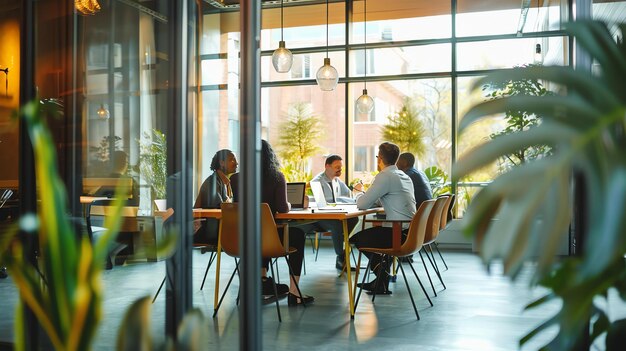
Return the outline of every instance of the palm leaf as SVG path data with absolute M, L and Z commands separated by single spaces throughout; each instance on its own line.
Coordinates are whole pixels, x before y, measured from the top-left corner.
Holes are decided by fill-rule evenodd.
M 525 342 L 553 324 L 559 324 L 558 334 L 544 348 L 563 350 L 584 347 L 585 334 L 593 339 L 614 327 L 615 322 L 607 323 L 604 311 L 594 306 L 594 298 L 606 296 L 609 289 L 616 289 L 626 300 L 626 266 L 624 262 L 626 217 L 623 212 L 626 207 L 626 91 L 626 46 L 621 42 L 615 43 L 605 25 L 598 22 L 584 21 L 567 24 L 566 29 L 602 68 L 596 76 L 564 67 L 535 67 L 502 71 L 479 80 L 475 86 L 491 83 L 497 84 L 515 79 L 542 79 L 563 86 L 565 95 L 536 97 L 518 95 L 481 103 L 469 110 L 460 125 L 461 132 L 478 119 L 512 110 L 535 114 L 543 118 L 543 122 L 531 129 L 499 137 L 467 153 L 453 168 L 453 179 L 457 180 L 503 155 L 529 145 L 542 144 L 553 146 L 553 154 L 512 169 L 498 177 L 475 197 L 464 218 L 464 225 L 467 231 L 475 234 L 481 240 L 481 254 L 486 262 L 502 258 L 506 271 L 514 277 L 525 260 L 532 259 L 538 263 L 532 280 L 552 290 L 551 295 L 528 306 L 535 307 L 557 297 L 563 301 L 560 311 L 521 340 Z M 580 174 L 585 183 L 587 231 L 583 255 L 555 262 L 557 249 L 570 224 L 570 180 L 573 173 Z M 595 320 L 592 332 L 589 327 L 590 320 Z M 519 186 L 531 180 L 532 186 Z M 493 221 L 493 216 L 505 219 Z

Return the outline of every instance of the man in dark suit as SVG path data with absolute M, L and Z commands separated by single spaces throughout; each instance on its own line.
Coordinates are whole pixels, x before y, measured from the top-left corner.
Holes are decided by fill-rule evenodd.
M 414 193 L 416 204 L 416 208 L 419 208 L 422 202 L 428 200 L 432 199 L 432 190 L 428 179 L 424 173 L 414 167 L 415 161 L 415 157 L 412 153 L 407 152 L 400 154 L 400 155 L 396 164 L 399 169 L 409 176 L 413 183 L 414 189 Z

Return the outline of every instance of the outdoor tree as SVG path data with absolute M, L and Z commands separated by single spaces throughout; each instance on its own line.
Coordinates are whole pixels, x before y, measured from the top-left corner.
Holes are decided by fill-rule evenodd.
M 449 172 L 449 166 L 451 163 L 451 118 L 450 120 L 451 92 L 450 81 L 446 79 L 422 79 L 414 82 L 413 91 L 412 102 L 418 110 L 420 119 L 424 127 L 424 134 L 425 154 L 420 159 L 421 167 L 436 166 L 441 168 Z
M 321 125 L 321 120 L 319 116 L 315 115 L 314 111 L 310 103 L 298 102 L 289 106 L 286 120 L 279 127 L 280 131 L 277 147 L 277 152 L 283 164 L 283 172 L 289 181 L 303 181 L 310 177 L 308 170 L 308 163 L 310 158 L 314 155 L 318 154 L 321 150 L 319 146 L 323 131 Z
M 410 99 L 406 98 L 400 110 L 387 117 L 388 123 L 382 127 L 382 135 L 384 140 L 397 144 L 402 152 L 410 152 L 419 157 L 424 155 L 425 151 L 425 145 L 424 140 L 425 132 L 423 123 L 419 118 L 419 111 Z

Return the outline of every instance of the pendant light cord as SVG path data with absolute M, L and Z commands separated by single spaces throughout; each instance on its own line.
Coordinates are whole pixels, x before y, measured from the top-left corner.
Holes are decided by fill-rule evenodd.
M 327 46 L 326 51 L 326 55 L 327 59 L 328 57 L 329 34 L 329 0 L 326 0 L 326 22 L 327 20 L 326 36 Z
M 283 0 L 281 0 L 281 15 L 280 13 L 281 19 L 281 41 L 285 40 L 283 38 L 283 26 L 284 28 L 283 21 Z
M 367 89 L 367 36 L 367 0 L 364 0 L 364 89 Z

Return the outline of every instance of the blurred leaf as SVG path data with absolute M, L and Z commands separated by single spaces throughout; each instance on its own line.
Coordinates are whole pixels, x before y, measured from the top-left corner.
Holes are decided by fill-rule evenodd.
M 191 311 L 187 312 L 180 325 L 177 332 L 176 351 L 200 351 L 205 350 L 209 342 L 207 333 L 208 325 L 206 319 L 203 314 L 199 309 L 192 309 Z
M 553 317 L 533 330 L 521 340 L 522 345 L 554 323 L 559 325 L 558 333 L 544 348 L 552 350 L 564 350 L 588 348 L 584 340 L 593 340 L 608 330 L 614 330 L 615 344 L 607 338 L 607 347 L 623 347 L 625 331 L 622 322 L 608 321 L 606 312 L 593 305 L 596 297 L 606 298 L 608 289 L 617 289 L 622 298 L 626 298 L 626 264 L 623 257 L 626 252 L 626 217 L 624 213 L 626 206 L 626 91 L 626 47 L 621 39 L 617 44 L 605 24 L 591 21 L 580 21 L 566 25 L 567 30 L 601 67 L 592 74 L 567 67 L 532 67 L 500 71 L 479 80 L 476 87 L 493 81 L 495 86 L 519 79 L 545 80 L 565 88 L 562 96 L 529 96 L 501 93 L 505 97 L 482 103 L 470 109 L 461 123 L 461 131 L 479 119 L 509 111 L 513 119 L 531 113 L 542 116 L 543 122 L 534 127 L 498 137 L 466 154 L 453 168 L 454 180 L 460 179 L 497 158 L 532 145 L 548 145 L 553 147 L 551 154 L 516 167 L 501 175 L 476 195 L 463 220 L 464 229 L 479 238 L 481 257 L 488 263 L 495 259 L 503 259 L 507 273 L 515 277 L 526 259 L 537 262 L 532 282 L 540 284 L 551 290 L 551 294 L 532 303 L 529 308 L 557 299 L 562 300 L 561 308 Z M 584 206 L 586 223 L 585 234 L 582 255 L 555 260 L 560 242 L 569 231 L 571 207 L 571 180 L 574 173 L 581 175 L 586 193 Z M 528 86 L 529 91 L 536 90 L 537 86 Z M 588 327 L 593 321 L 593 331 Z
M 151 298 L 147 296 L 139 299 L 132 304 L 127 311 L 124 317 L 118 332 L 116 351 L 149 351 L 153 350 L 153 344 L 150 335 L 151 315 Z
M 616 351 L 623 350 L 624 345 L 626 345 L 626 319 L 620 319 L 620 320 L 613 322 L 608 331 L 606 338 L 606 343 L 607 351 Z

